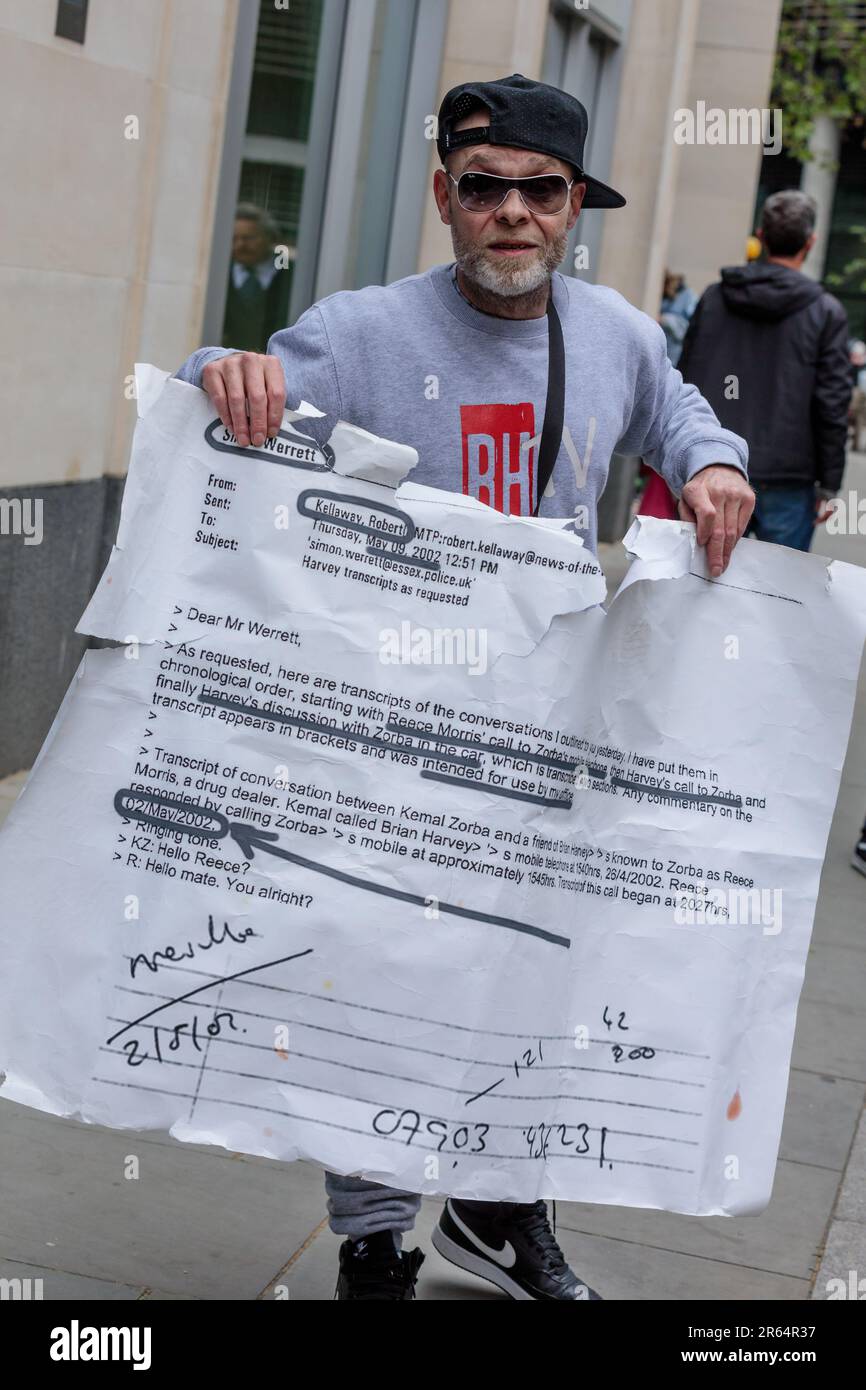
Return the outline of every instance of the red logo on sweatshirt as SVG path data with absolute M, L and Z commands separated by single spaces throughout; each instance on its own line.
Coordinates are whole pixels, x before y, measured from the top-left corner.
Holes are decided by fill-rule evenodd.
M 463 492 L 508 515 L 527 515 L 532 513 L 536 454 L 535 446 L 528 447 L 535 434 L 533 402 L 514 404 L 464 405 L 460 407 L 463 469 Z

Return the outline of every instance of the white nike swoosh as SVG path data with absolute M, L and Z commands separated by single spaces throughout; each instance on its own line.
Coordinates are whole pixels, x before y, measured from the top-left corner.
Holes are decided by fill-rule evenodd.
M 511 1243 L 506 1241 L 501 1250 L 495 1250 L 488 1246 L 460 1219 L 449 1200 L 448 1205 L 449 1215 L 461 1232 L 486 1256 L 504 1268 L 511 1268 L 516 1262 L 516 1253 Z

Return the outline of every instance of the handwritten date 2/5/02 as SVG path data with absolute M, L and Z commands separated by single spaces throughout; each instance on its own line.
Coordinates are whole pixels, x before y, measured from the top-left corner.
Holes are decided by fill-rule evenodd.
M 195 1050 L 201 1054 L 202 1032 L 206 1039 L 218 1038 L 225 1031 L 246 1033 L 246 1028 L 239 1028 L 230 1010 L 214 1009 L 212 1019 L 201 1029 L 198 1012 L 172 1027 L 151 1025 L 146 1028 L 142 1025 L 142 1031 L 151 1034 L 152 1040 L 149 1048 L 138 1038 L 127 1039 L 122 1045 L 128 1065 L 137 1066 L 148 1060 L 160 1062 L 167 1060 L 164 1053 L 177 1053 L 185 1041 L 190 1042 Z M 167 1041 L 160 1041 L 160 1032 L 168 1034 Z

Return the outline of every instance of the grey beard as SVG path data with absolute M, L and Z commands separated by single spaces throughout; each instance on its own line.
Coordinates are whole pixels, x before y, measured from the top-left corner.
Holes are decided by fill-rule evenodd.
M 553 272 L 563 259 L 567 248 L 567 231 L 542 247 L 540 256 L 531 266 L 525 266 L 505 260 L 499 265 L 494 265 L 477 243 L 463 238 L 452 224 L 452 238 L 455 257 L 458 266 L 467 279 L 489 293 L 504 297 L 513 297 L 530 295 L 547 285 Z

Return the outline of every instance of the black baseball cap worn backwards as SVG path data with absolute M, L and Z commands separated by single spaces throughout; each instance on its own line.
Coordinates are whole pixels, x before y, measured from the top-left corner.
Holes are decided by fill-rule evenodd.
M 519 73 L 489 82 L 465 83 L 451 89 L 443 99 L 438 118 L 437 148 L 442 162 L 453 151 L 470 145 L 483 143 L 527 149 L 554 156 L 573 166 L 587 187 L 582 207 L 587 208 L 613 208 L 625 206 L 626 199 L 613 189 L 587 174 L 583 168 L 584 147 L 588 130 L 588 116 L 585 108 L 575 97 L 553 86 L 531 80 Z M 490 126 L 470 127 L 455 133 L 455 125 L 482 106 L 489 112 Z

